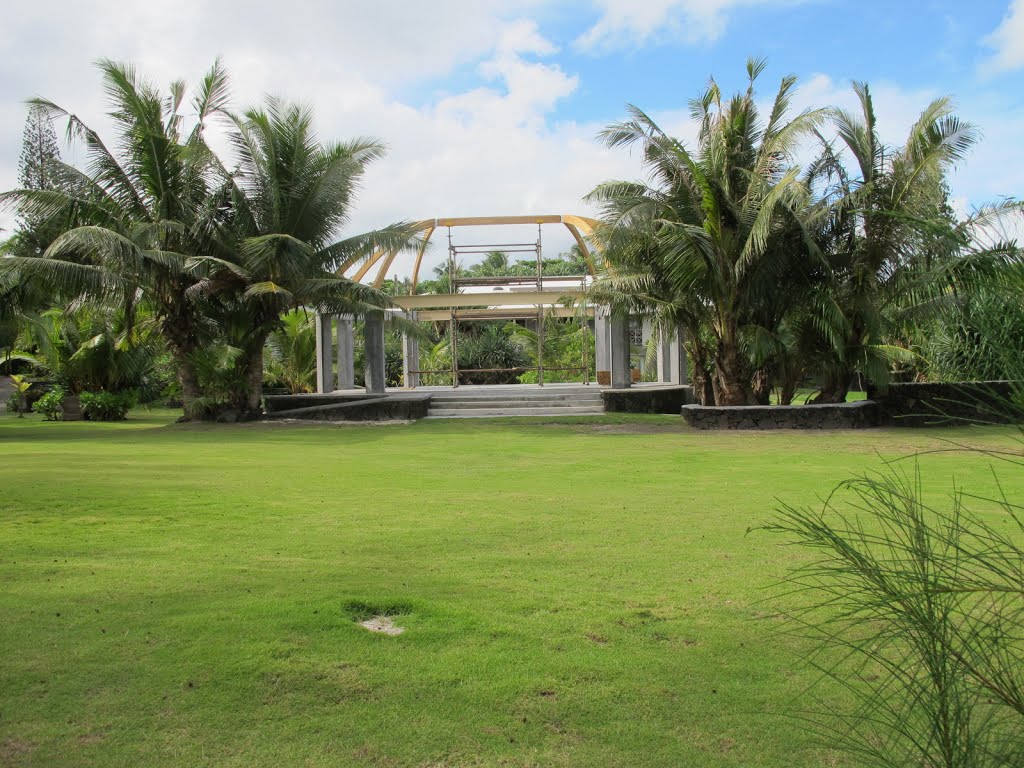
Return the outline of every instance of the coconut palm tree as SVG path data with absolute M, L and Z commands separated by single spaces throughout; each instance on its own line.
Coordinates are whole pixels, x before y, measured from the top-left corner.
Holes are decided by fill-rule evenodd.
M 908 353 L 886 342 L 886 310 L 905 300 L 922 275 L 934 270 L 933 258 L 958 251 L 968 244 L 965 235 L 945 209 L 944 177 L 948 170 L 964 158 L 979 136 L 974 126 L 955 117 L 950 98 L 938 98 L 929 104 L 912 127 L 904 146 L 895 149 L 880 141 L 869 85 L 858 82 L 853 85 L 860 111 L 832 110 L 832 119 L 842 146 L 852 159 L 852 169 L 844 166 L 840 154 L 827 142 L 817 163 L 820 172 L 834 183 L 826 195 L 832 197 L 829 248 L 833 286 L 831 294 L 834 305 L 842 314 L 842 336 L 832 357 L 825 362 L 823 386 L 816 402 L 844 402 L 856 371 L 879 383 L 885 383 L 893 356 Z
M 230 405 L 244 418 L 260 414 L 265 345 L 270 334 L 281 327 L 286 313 L 303 307 L 331 314 L 363 314 L 392 304 L 385 293 L 342 277 L 340 271 L 381 249 L 395 251 L 415 245 L 415 233 L 409 225 L 401 224 L 338 239 L 338 235 L 349 222 L 357 186 L 369 164 L 383 156 L 385 147 L 376 139 L 360 138 L 347 142 L 322 142 L 315 134 L 311 109 L 272 98 L 265 105 L 233 117 L 232 141 L 237 157 L 237 170 L 225 175 L 227 216 L 215 237 L 219 249 L 211 256 L 192 261 L 209 272 L 198 284 L 199 292 L 218 302 L 225 326 L 233 330 L 232 343 L 240 349 L 238 379 L 240 388 Z
M 63 182 L 54 190 L 16 190 L 0 196 L 0 203 L 13 204 L 37 221 L 60 222 L 64 231 L 39 259 L 17 259 L 18 274 L 40 278 L 56 296 L 85 297 L 119 303 L 131 314 L 137 302 L 148 302 L 178 369 L 187 413 L 200 390 L 193 359 L 208 329 L 200 294 L 194 289 L 201 276 L 189 260 L 209 251 L 213 223 L 222 212 L 219 198 L 212 196 L 208 181 L 215 164 L 204 139 L 204 127 L 213 116 L 223 113 L 227 102 L 227 74 L 218 62 L 206 73 L 191 103 L 195 117 L 188 133 L 183 108 L 187 90 L 184 82 L 174 82 L 165 95 L 143 79 L 133 66 L 103 59 L 98 65 L 118 138 L 112 149 L 76 115 L 45 99 L 32 100 L 32 105 L 53 119 L 66 120 L 68 137 L 83 142 L 88 162 L 84 170 L 58 163 Z
M 783 78 L 766 121 L 762 121 L 755 100 L 754 86 L 766 63 L 752 59 L 747 64 L 748 88 L 725 102 L 715 81 L 690 107 L 699 128 L 698 148 L 692 152 L 665 132 L 639 108 L 629 106 L 630 120 L 608 126 L 600 135 L 609 148 L 639 145 L 650 182 L 606 182 L 591 192 L 587 199 L 603 207 L 603 232 L 599 232 L 612 268 L 626 267 L 610 282 L 664 319 L 680 322 L 689 329 L 691 353 L 699 371 L 707 357 L 716 402 L 725 405 L 742 405 L 751 402 L 751 368 L 743 350 L 743 336 L 753 308 L 779 287 L 780 276 L 790 271 L 787 258 L 820 259 L 807 219 L 811 196 L 790 159 L 800 139 L 815 128 L 825 115 L 820 111 L 806 112 L 787 120 L 795 77 Z M 781 232 L 795 229 L 802 239 L 802 253 L 790 254 L 774 245 Z M 713 347 L 706 356 L 698 341 L 702 327 L 709 329 Z

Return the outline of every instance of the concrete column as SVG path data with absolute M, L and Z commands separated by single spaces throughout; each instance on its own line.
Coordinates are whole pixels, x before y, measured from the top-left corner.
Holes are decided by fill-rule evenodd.
M 402 341 L 403 359 L 403 378 L 406 388 L 417 388 L 420 384 L 420 374 L 414 371 L 419 371 L 419 341 L 416 337 L 403 333 Z M 412 311 L 406 314 L 406 318 L 411 322 L 416 322 L 416 313 Z
M 381 394 L 385 393 L 385 356 L 384 333 L 384 314 L 382 310 L 374 310 L 366 313 L 364 317 L 364 345 L 365 389 L 367 393 Z
M 631 387 L 629 323 L 629 315 L 625 312 L 616 311 L 611 314 L 609 326 L 609 352 L 611 372 L 611 387 L 616 388 L 626 388 Z
M 337 389 L 342 390 L 355 389 L 354 368 L 354 319 L 352 315 L 345 314 L 336 316 L 337 368 Z
M 594 317 L 595 357 L 595 368 L 600 383 L 602 379 L 602 372 L 609 375 L 609 381 L 611 368 L 609 350 L 609 309 L 605 307 L 596 307 Z
M 684 337 L 681 326 L 673 334 L 663 331 L 658 350 L 658 380 L 662 383 L 677 385 L 683 385 L 688 383 L 687 359 L 683 341 Z
M 331 393 L 334 389 L 334 381 L 331 336 L 331 324 L 332 316 L 318 313 L 315 316 L 316 353 L 317 371 L 317 393 Z
M 670 357 L 670 350 L 671 338 L 666 330 L 662 329 L 659 340 L 656 359 L 657 365 L 657 379 L 659 383 L 668 383 L 670 379 L 671 364 Z
M 677 385 L 684 385 L 689 384 L 687 355 L 684 343 L 685 337 L 683 329 L 679 327 L 670 346 L 669 363 L 670 374 L 669 379 L 670 383 Z
M 641 318 L 641 331 L 642 357 L 640 363 L 640 368 L 646 379 L 648 372 L 648 345 L 653 335 L 653 321 L 648 317 Z M 657 354 L 655 360 L 655 369 L 657 372 Z

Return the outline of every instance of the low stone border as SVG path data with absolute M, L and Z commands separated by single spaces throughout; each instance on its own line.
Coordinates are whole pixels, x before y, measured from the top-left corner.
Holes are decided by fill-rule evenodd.
M 324 421 L 408 421 L 427 417 L 431 393 L 396 393 L 384 395 L 368 395 L 361 393 L 351 395 L 297 395 L 267 396 L 265 400 L 266 418 L 270 420 L 281 419 L 294 419 Z
M 638 386 L 625 389 L 607 389 L 601 391 L 605 412 L 667 414 L 677 414 L 684 405 L 694 402 L 692 386 L 683 385 L 670 387 L 663 386 L 651 387 Z
M 699 429 L 717 429 L 734 430 L 755 429 L 759 430 L 778 429 L 858 429 L 881 426 L 884 418 L 883 412 L 875 401 L 860 401 L 849 403 L 826 405 L 770 406 L 712 407 L 697 405 L 686 405 L 681 408 L 682 417 L 687 425 Z
M 864 401 L 827 405 L 710 407 L 688 404 L 680 409 L 686 424 L 698 429 L 725 429 L 730 430 L 753 429 L 857 429 L 882 426 L 911 427 L 934 426 L 953 426 L 974 423 L 1010 423 L 1017 420 L 1005 407 L 1013 392 L 1011 381 L 924 383 L 892 383 L 885 393 L 869 392 L 872 398 Z
M 869 391 L 869 397 L 878 402 L 886 421 L 896 426 L 950 426 L 968 423 L 1011 423 L 1015 420 L 1005 407 L 1013 393 L 1013 385 L 1007 381 L 985 381 L 977 382 L 921 383 L 898 383 L 890 384 L 885 394 Z

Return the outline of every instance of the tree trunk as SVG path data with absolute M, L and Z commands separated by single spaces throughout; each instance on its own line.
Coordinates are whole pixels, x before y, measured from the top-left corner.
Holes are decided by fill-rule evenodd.
M 201 396 L 201 391 L 193 362 L 188 356 L 175 350 L 174 355 L 177 363 L 178 377 L 182 387 L 182 400 L 184 419 L 188 420 L 201 417 L 195 410 L 195 403 Z
M 783 380 L 780 390 L 779 405 L 791 405 L 797 388 L 797 382 L 794 380 Z
M 744 373 L 744 368 L 736 339 L 736 333 L 732 331 L 719 341 L 715 364 L 719 387 L 719 395 L 718 404 L 724 406 L 741 406 L 748 405 L 750 400 L 747 378 Z
M 821 391 L 812 401 L 813 404 L 835 404 L 845 402 L 855 374 L 854 370 L 844 362 L 842 366 L 827 374 L 823 383 Z M 849 360 L 851 356 L 849 352 L 860 348 L 866 335 L 865 325 L 859 316 L 854 316 L 852 323 L 853 328 L 848 343 L 845 360 Z
M 751 393 L 755 404 L 760 405 L 769 405 L 772 379 L 770 372 L 767 368 L 763 367 L 757 369 L 752 376 Z
M 245 380 L 246 388 L 244 409 L 242 418 L 249 419 L 256 419 L 262 416 L 262 384 L 264 373 L 264 343 L 260 343 L 249 355 L 246 363 L 245 374 Z
M 812 399 L 811 404 L 836 404 L 845 402 L 853 375 L 848 369 L 827 376 L 818 395 Z
M 162 334 L 168 346 L 177 369 L 179 381 L 182 387 L 183 421 L 200 418 L 204 415 L 196 412 L 195 403 L 202 394 L 192 356 L 197 347 L 197 341 L 194 334 L 191 330 L 193 326 L 187 311 L 179 307 L 171 307 L 161 321 Z
M 711 377 L 708 372 L 706 351 L 700 340 L 699 330 L 695 328 L 687 328 L 687 337 L 690 341 L 687 345 L 692 369 L 692 385 L 695 398 L 700 405 L 709 406 L 715 405 L 715 394 Z

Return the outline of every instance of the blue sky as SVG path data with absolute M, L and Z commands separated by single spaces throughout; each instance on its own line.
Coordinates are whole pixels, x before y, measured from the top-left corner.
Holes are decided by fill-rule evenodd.
M 1010 7 L 1006 0 L 985 0 L 970 4 L 969 14 L 964 3 L 933 0 L 852 3 L 847 0 L 811 0 L 801 3 L 763 3 L 722 13 L 723 28 L 718 37 L 690 40 L 683 34 L 656 31 L 642 40 L 631 39 L 593 50 L 582 50 L 573 43 L 602 17 L 598 6 L 567 4 L 535 14 L 540 31 L 561 49 L 547 59 L 581 78 L 578 90 L 557 105 L 551 116 L 557 120 L 605 120 L 618 113 L 627 101 L 654 111 L 677 108 L 712 74 L 724 84 L 740 87 L 743 61 L 749 56 L 768 58 L 771 73 L 826 74 L 837 80 L 893 81 L 909 89 L 932 89 L 940 92 L 969 95 L 978 88 L 1010 90 L 1005 94 L 1019 106 L 1024 100 L 1021 72 L 987 73 L 981 66 L 994 52 L 982 41 L 997 28 Z M 442 92 L 470 85 L 477 77 L 476 62 L 465 65 L 431 86 Z M 429 95 L 409 96 L 424 101 Z
M 873 88 L 883 138 L 897 143 L 928 100 L 948 93 L 956 98 L 961 116 L 979 125 L 986 138 L 952 180 L 953 201 L 960 212 L 1001 196 L 1024 196 L 1024 0 L 846 2 L 839 0 L 502 0 L 437 0 L 433 2 L 294 0 L 286 6 L 266 0 L 177 0 L 173 7 L 124 0 L 54 1 L 6 8 L 0 38 L 6 53 L 0 63 L 0 187 L 14 187 L 26 98 L 41 94 L 75 111 L 103 132 L 107 124 L 93 61 L 101 56 L 133 61 L 159 85 L 180 77 L 194 82 L 219 54 L 233 75 L 236 106 L 242 107 L 271 92 L 312 103 L 324 137 L 379 136 L 392 150 L 369 174 L 351 225 L 354 231 L 398 220 L 453 215 L 589 212 L 579 199 L 600 180 L 638 176 L 637 158 L 601 147 L 592 140 L 601 126 L 622 116 L 625 103 L 637 103 L 683 140 L 693 137 L 685 107 L 713 75 L 727 92 L 743 86 L 743 63 L 749 55 L 770 61 L 758 89 L 768 100 L 784 73 L 799 76 L 798 106 L 850 105 L 849 80 L 867 80 Z M 569 246 L 563 235 L 552 232 L 554 250 Z

